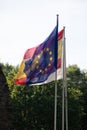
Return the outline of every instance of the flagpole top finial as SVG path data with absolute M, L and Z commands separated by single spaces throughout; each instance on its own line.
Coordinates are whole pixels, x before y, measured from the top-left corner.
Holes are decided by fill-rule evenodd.
M 56 16 L 58 17 L 60 15 L 57 14 Z

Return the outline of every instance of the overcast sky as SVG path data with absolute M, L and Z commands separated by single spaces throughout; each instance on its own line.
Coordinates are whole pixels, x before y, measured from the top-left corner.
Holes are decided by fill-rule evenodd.
M 85 0 L 0 0 L 0 62 L 7 63 L 14 65 L 19 65 L 22 60 L 24 54 L 27 49 L 35 46 L 43 42 L 48 36 L 56 25 L 56 15 L 59 14 L 59 30 L 60 30 L 65 26 L 66 43 L 66 47 L 67 65 L 77 64 L 81 69 L 87 69 L 87 18 L 87 1 Z

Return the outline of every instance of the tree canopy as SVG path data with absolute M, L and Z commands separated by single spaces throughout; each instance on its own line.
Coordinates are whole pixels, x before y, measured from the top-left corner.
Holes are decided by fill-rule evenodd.
M 53 130 L 54 126 L 54 93 L 55 89 L 54 82 L 49 83 L 49 84 L 37 86 L 27 86 L 15 85 L 14 82 L 14 77 L 18 69 L 18 66 L 15 67 L 11 65 L 7 64 L 1 64 L 0 66 L 1 66 L 5 76 L 8 84 L 9 94 L 11 101 L 12 112 L 13 117 L 12 121 L 13 125 L 13 130 Z M 67 68 L 67 82 L 68 102 L 68 115 L 69 123 L 68 121 L 69 126 L 69 130 L 87 130 L 87 122 L 86 124 L 87 118 L 87 88 L 86 90 L 87 82 L 87 72 L 85 71 L 81 71 L 79 67 L 76 65 L 72 65 Z M 62 80 L 59 80 L 57 84 L 58 84 L 58 92 L 57 99 L 58 97 L 57 104 L 57 124 L 58 130 L 61 130 L 61 126 L 62 110 Z M 8 90 L 7 90 L 3 92 L 8 94 Z

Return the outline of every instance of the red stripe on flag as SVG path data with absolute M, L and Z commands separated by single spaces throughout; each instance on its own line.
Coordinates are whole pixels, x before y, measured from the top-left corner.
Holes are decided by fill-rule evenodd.
M 24 59 L 32 58 L 32 56 L 33 56 L 35 51 L 37 47 L 34 47 L 29 49 L 25 52 L 24 57 Z
M 57 69 L 58 67 L 58 69 L 61 68 L 61 59 L 62 58 L 58 59 Z
M 58 40 L 62 39 L 63 35 L 64 29 L 62 30 L 58 33 Z
M 26 84 L 27 78 L 23 78 L 19 79 L 14 79 L 15 83 L 15 84 L 19 84 L 24 85 Z

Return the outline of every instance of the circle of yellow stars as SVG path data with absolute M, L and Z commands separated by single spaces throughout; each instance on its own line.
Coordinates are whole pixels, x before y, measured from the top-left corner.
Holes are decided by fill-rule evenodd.
M 33 62 L 36 67 L 37 71 L 38 69 L 40 73 L 43 74 L 46 72 L 47 72 L 49 66 L 50 68 L 51 64 L 51 63 L 53 59 L 52 54 L 53 54 L 51 50 L 49 48 L 45 48 L 42 52 L 41 50 L 41 53 L 36 56 Z M 47 54 L 48 52 L 49 58 L 48 60 L 49 62 L 46 68 L 43 69 L 45 70 L 40 69 L 39 64 L 39 60 L 45 51 Z M 33 69 L 33 66 L 32 67 Z

